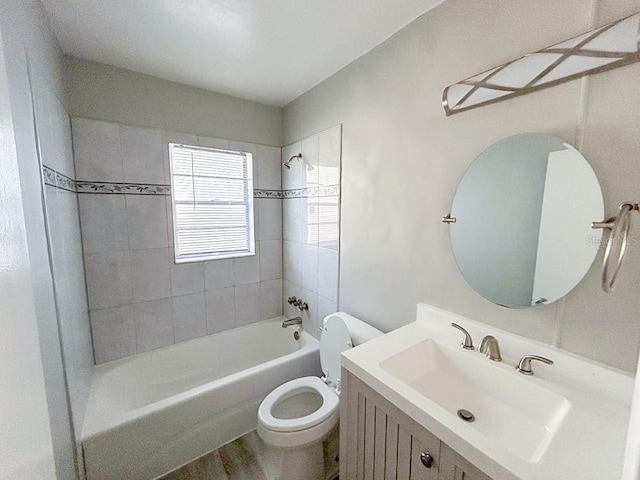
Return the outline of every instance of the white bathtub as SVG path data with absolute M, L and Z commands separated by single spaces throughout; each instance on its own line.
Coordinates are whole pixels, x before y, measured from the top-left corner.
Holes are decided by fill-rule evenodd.
M 203 455 L 256 428 L 258 406 L 267 394 L 276 387 L 293 378 L 320 373 L 318 341 L 303 331 L 299 342 L 293 338 L 294 328 L 281 329 L 282 318 L 247 326 L 96 366 L 94 371 L 83 429 L 82 442 L 88 480 L 151 480 Z

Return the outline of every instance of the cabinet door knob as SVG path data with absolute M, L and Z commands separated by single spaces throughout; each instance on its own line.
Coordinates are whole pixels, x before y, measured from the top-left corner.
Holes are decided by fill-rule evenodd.
M 429 452 L 424 452 L 420 454 L 420 459 L 423 465 L 427 468 L 431 468 L 433 464 L 434 459 L 433 458 Z

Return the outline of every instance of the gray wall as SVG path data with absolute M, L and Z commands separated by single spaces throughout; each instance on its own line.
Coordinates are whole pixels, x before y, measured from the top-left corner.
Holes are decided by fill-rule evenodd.
M 281 147 L 281 108 L 205 90 L 102 64 L 71 57 L 65 57 L 64 81 L 70 115 L 120 123 L 236 140 Z
M 3 428 L 0 432 L 0 449 L 3 463 L 0 469 L 0 477 L 4 480 L 19 478 L 27 480 L 35 480 L 54 477 L 56 473 L 44 373 L 40 348 L 32 278 L 27 247 L 25 242 L 26 230 L 17 156 L 5 61 L 4 41 L 0 38 L 0 170 L 2 174 L 3 187 L 0 191 L 0 203 L 3 207 L 3 212 L 0 216 L 0 255 L 2 267 L 0 271 L 0 314 L 2 318 L 3 336 L 0 357 L 3 387 L 0 393 L 0 408 Z M 0 31 L 4 39 L 6 25 L 0 25 Z M 2 2 L 0 9 L 4 15 L 6 6 Z
M 49 257 L 42 201 L 42 190 L 40 166 L 38 161 L 27 60 L 38 67 L 37 71 L 32 71 L 32 80 L 39 83 L 40 91 L 46 90 L 61 99 L 62 95 L 62 55 L 51 30 L 42 5 L 36 0 L 15 1 L 8 0 L 0 2 L 0 24 L 4 45 L 16 147 L 19 165 L 20 183 L 25 221 L 26 239 L 30 262 L 34 300 L 46 390 L 57 477 L 59 479 L 75 478 L 74 451 L 69 402 L 61 346 L 61 336 L 56 313 L 52 273 L 49 267 Z M 37 449 L 37 441 L 32 447 Z
M 416 302 L 425 302 L 632 371 L 636 368 L 640 334 L 638 285 L 640 280 L 640 249 L 632 248 L 615 293 L 607 295 L 601 291 L 597 261 L 580 285 L 560 301 L 542 308 L 513 311 L 496 306 L 477 295 L 459 274 L 452 254 L 448 228 L 439 221 L 450 209 L 456 186 L 476 154 L 501 138 L 518 133 L 535 132 L 554 134 L 577 146 L 591 162 L 602 184 L 608 215 L 626 198 L 638 198 L 640 181 L 638 122 L 640 65 L 634 65 L 447 118 L 440 104 L 443 87 L 522 55 L 582 33 L 593 27 L 640 10 L 640 0 L 499 1 L 472 2 L 461 0 L 448 0 L 394 35 L 390 39 L 285 107 L 283 122 L 284 144 L 339 123 L 343 123 L 342 216 L 340 277 L 340 308 L 370 321 L 374 325 L 388 331 L 414 320 Z
M 177 265 L 172 260 L 173 235 L 170 203 L 167 197 L 82 193 L 79 199 L 95 358 L 100 363 L 279 315 L 282 311 L 282 208 L 280 199 L 260 198 L 255 200 L 257 255 L 253 257 Z M 221 148 L 235 148 L 254 153 L 254 188 L 279 190 L 281 186 L 280 168 L 281 112 L 280 108 L 209 91 L 98 63 L 65 56 L 64 81 L 66 100 L 72 116 L 77 179 L 81 181 L 169 184 L 167 143 L 175 141 Z
M 162 194 L 144 195 L 113 189 L 113 193 L 101 193 L 110 182 L 131 182 L 137 184 L 170 185 L 168 143 L 175 142 L 250 152 L 253 156 L 255 189 L 281 190 L 280 148 L 170 131 L 133 126 L 76 117 L 72 120 L 77 180 L 95 182 L 103 189 L 96 191 L 89 189 L 79 194 L 80 211 L 89 305 L 96 363 L 101 363 L 282 315 L 282 201 L 278 198 L 254 198 L 256 256 L 180 264 L 174 264 L 172 208 L 170 197 Z
M 59 338 L 62 349 L 68 397 L 77 448 L 80 452 L 80 441 L 94 360 L 88 310 L 77 193 L 73 189 L 68 179 L 75 178 L 71 130 L 71 121 L 58 94 L 47 82 L 47 76 L 40 71 L 40 66 L 31 64 L 36 129 L 42 164 L 51 172 L 58 172 L 52 176 L 45 176 L 45 195 L 48 241 L 54 285 Z M 40 265 L 44 269 L 50 265 Z

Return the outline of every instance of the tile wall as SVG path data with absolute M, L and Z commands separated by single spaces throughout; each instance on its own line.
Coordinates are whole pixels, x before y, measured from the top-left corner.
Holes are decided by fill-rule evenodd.
M 96 364 L 281 315 L 283 291 L 282 273 L 282 235 L 281 164 L 279 148 L 131 126 L 82 118 L 73 118 L 73 139 L 79 194 L 80 213 L 90 315 Z M 254 164 L 255 214 L 257 255 L 249 257 L 176 265 L 173 260 L 173 241 L 169 179 L 168 146 L 171 141 L 245 151 L 253 154 Z
M 47 76 L 34 65 L 32 79 L 34 117 L 44 184 L 44 209 L 47 231 L 47 243 L 55 296 L 54 308 L 56 316 L 54 322 L 45 328 L 41 323 L 41 347 L 45 371 L 52 375 L 55 370 L 60 369 L 48 386 L 48 398 L 52 420 L 52 429 L 55 433 L 54 447 L 59 478 L 75 478 L 76 471 L 72 446 L 67 447 L 65 438 L 71 424 L 74 436 L 69 439 L 70 443 L 75 440 L 76 448 L 80 448 L 80 438 L 89 391 L 92 367 L 94 363 L 83 263 L 83 256 L 79 217 L 78 196 L 75 190 L 71 121 L 57 93 L 51 87 Z M 77 457 L 78 469 L 82 471 L 82 458 Z
M 339 226 L 342 126 L 337 126 L 282 148 L 282 162 L 288 160 L 292 156 L 302 152 L 302 160 L 292 160 L 290 169 L 282 169 L 283 203 L 283 239 L 284 311 L 286 316 L 291 317 L 302 314 L 304 329 L 319 338 L 319 321 L 329 314 L 338 310 L 339 246 Z M 287 303 L 289 296 L 295 296 L 307 302 L 309 307 L 308 311 L 302 312 Z

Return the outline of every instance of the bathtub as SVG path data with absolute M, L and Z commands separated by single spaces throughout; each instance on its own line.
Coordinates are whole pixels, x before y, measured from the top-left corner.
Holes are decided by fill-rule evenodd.
M 281 329 L 283 317 L 201 338 L 96 366 L 94 370 L 83 428 L 82 445 L 88 480 L 150 480 L 163 475 L 257 428 L 257 410 L 264 397 L 277 386 L 294 378 L 320 374 L 319 342 L 305 332 L 301 332 L 300 340 L 293 339 L 294 328 Z

